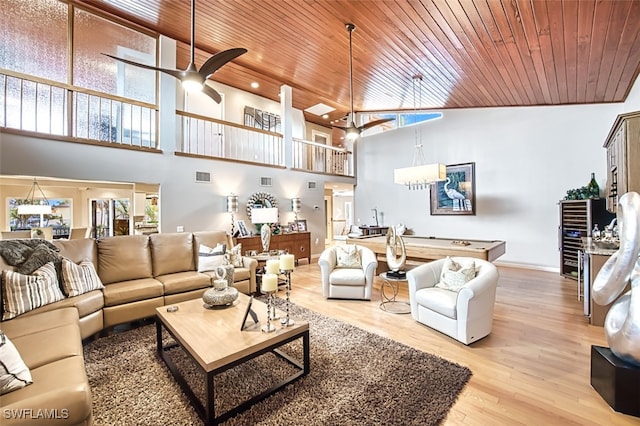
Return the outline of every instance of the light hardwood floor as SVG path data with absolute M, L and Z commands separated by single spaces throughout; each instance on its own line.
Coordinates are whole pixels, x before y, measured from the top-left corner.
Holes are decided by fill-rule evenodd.
M 468 367 L 472 370 L 473 376 L 446 419 L 445 425 L 640 425 L 640 419 L 615 412 L 590 385 L 590 345 L 607 346 L 602 328 L 589 325 L 582 312 L 582 302 L 576 299 L 576 282 L 554 273 L 503 267 L 499 267 L 500 276 L 495 307 L 493 331 L 489 336 L 468 346 L 462 344 L 413 320 L 411 315 L 397 315 L 379 310 L 381 278 L 376 277 L 372 301 L 326 300 L 322 297 L 318 263 L 298 265 L 292 275 L 291 301 L 312 310 L 340 320 Z M 408 300 L 406 284 L 402 284 L 398 298 Z

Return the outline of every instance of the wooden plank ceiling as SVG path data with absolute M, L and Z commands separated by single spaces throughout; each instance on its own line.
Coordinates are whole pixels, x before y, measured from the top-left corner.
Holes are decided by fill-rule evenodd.
M 286 84 L 293 88 L 294 107 L 303 110 L 320 102 L 336 108 L 327 121 L 307 113 L 307 119 L 327 125 L 330 120 L 343 118 L 349 110 L 349 43 L 345 22 L 356 24 L 353 37 L 354 109 L 358 111 L 414 109 L 412 77 L 418 74 L 424 76 L 418 107 L 431 109 L 600 103 L 624 101 L 640 70 L 640 0 L 348 0 L 242 0 L 196 1 L 196 66 L 200 66 L 211 54 L 234 47 L 246 47 L 249 52 L 222 68 L 213 76 L 213 80 L 278 101 L 279 86 Z M 179 41 L 178 67 L 184 69 L 189 61 L 190 29 L 190 2 L 186 0 L 77 0 L 76 4 L 89 5 Z M 254 80 L 261 85 L 257 90 L 249 87 Z

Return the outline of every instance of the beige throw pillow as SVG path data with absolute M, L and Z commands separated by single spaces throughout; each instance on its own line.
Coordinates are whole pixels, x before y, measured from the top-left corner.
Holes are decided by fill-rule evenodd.
M 360 254 L 356 246 L 357 245 L 348 244 L 346 245 L 340 245 L 336 246 L 336 262 L 337 260 L 336 268 L 362 268 L 361 259 Z
M 456 292 L 459 292 L 462 287 L 476 276 L 475 262 L 472 260 L 468 262 L 459 263 L 448 257 L 445 259 L 440 278 L 440 282 L 435 285 L 436 287 Z
M 228 250 L 226 254 L 226 258 L 229 264 L 233 265 L 235 267 L 242 267 L 244 266 L 242 257 L 241 252 L 242 254 L 242 243 L 236 245 L 229 250 Z

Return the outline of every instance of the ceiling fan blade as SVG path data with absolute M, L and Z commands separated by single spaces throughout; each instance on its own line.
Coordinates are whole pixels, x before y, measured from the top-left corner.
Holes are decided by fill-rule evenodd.
M 364 124 L 364 125 L 358 127 L 358 129 L 363 130 L 382 124 L 391 121 L 395 120 L 395 118 L 384 118 L 386 119 L 381 119 L 372 121 Z
M 210 86 L 205 83 L 203 86 L 202 92 L 211 98 L 217 103 L 220 104 L 222 99 L 220 94 L 214 89 Z
M 352 126 L 344 126 L 332 125 L 332 127 L 337 128 L 343 130 L 345 130 L 351 127 Z
M 170 69 L 161 68 L 142 64 L 121 58 L 104 53 L 102 54 L 111 58 L 127 64 L 147 69 L 162 72 L 168 74 L 180 80 L 182 79 L 183 75 L 183 71 Z
M 202 66 L 198 72 L 206 79 L 207 78 L 228 62 L 247 52 L 247 49 L 243 48 L 233 48 L 218 53 L 210 57 Z

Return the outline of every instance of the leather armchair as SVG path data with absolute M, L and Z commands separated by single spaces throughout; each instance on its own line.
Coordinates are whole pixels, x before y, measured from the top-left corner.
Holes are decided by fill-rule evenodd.
M 337 268 L 336 246 L 329 247 L 323 251 L 318 261 L 321 272 L 323 297 L 332 298 L 370 300 L 372 291 L 374 276 L 378 263 L 374 252 L 366 247 L 356 245 L 356 248 L 360 254 L 362 268 Z
M 499 276 L 497 268 L 492 263 L 478 259 L 454 257 L 455 262 L 467 262 L 474 261 L 477 270 L 476 277 L 469 281 L 457 292 L 435 287 L 439 281 L 445 259 L 440 259 L 417 267 L 407 272 L 408 286 L 412 317 L 417 321 L 445 334 L 467 345 L 486 336 L 491 333 L 497 283 Z

